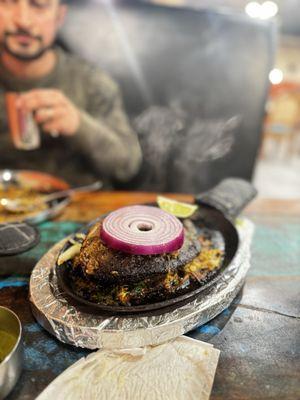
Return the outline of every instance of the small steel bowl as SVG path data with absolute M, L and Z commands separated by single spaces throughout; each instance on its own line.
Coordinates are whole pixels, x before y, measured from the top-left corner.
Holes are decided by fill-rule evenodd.
M 21 373 L 23 353 L 22 348 L 22 328 L 21 323 L 17 315 L 13 312 L 7 308 L 0 306 L 0 330 L 9 333 L 15 337 L 15 343 L 13 349 L 7 354 L 2 362 L 0 362 L 0 400 L 4 399 L 10 392 L 15 385 Z

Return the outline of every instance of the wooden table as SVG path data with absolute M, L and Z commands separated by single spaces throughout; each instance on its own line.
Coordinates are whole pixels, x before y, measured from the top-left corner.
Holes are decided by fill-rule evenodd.
M 244 288 L 231 306 L 211 322 L 189 333 L 190 336 L 213 343 L 221 352 L 211 399 L 244 399 L 277 399 L 294 400 L 300 398 L 300 303 L 299 299 L 300 277 L 300 201 L 269 200 L 257 199 L 245 210 L 245 214 L 255 222 L 256 230 L 252 247 L 252 265 Z M 40 224 L 41 238 L 40 245 L 28 252 L 18 256 L 0 259 L 0 304 L 10 307 L 20 316 L 24 329 L 25 359 L 23 373 L 16 387 L 8 399 L 34 399 L 56 376 L 81 357 L 87 355 L 88 351 L 62 344 L 46 332 L 37 324 L 32 316 L 28 301 L 28 275 L 39 258 L 56 242 L 79 227 L 83 223 L 103 213 L 124 205 L 155 201 L 156 194 L 143 193 L 104 192 L 77 196 L 69 207 L 54 221 Z M 191 196 L 172 195 L 179 200 L 192 200 Z

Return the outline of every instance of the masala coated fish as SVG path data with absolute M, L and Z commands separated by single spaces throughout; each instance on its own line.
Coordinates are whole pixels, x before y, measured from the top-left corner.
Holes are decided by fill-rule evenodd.
M 185 238 L 183 246 L 178 250 L 172 253 L 146 256 L 144 255 L 133 255 L 109 248 L 100 238 L 100 233 L 101 222 L 97 223 L 91 230 L 84 241 L 82 245 L 80 253 L 74 260 L 74 267 L 81 268 L 83 273 L 87 278 L 96 280 L 101 283 L 110 285 L 115 284 L 129 284 L 136 283 L 148 278 L 160 276 L 178 271 L 182 267 L 183 267 L 191 261 L 199 254 L 201 247 L 194 224 L 189 219 L 184 222 Z

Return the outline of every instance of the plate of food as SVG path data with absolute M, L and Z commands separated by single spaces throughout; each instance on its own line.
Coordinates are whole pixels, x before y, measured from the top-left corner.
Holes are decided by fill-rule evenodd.
M 46 202 L 39 201 L 44 195 L 68 189 L 69 187 L 68 183 L 61 179 L 45 173 L 35 171 L 23 170 L 0 170 L 0 198 L 2 202 L 0 202 L 0 223 L 17 222 L 26 222 L 34 224 L 50 219 L 59 213 L 69 202 L 69 197 L 67 196 L 52 201 Z M 24 207 L 24 210 L 11 210 L 1 204 L 8 200 L 17 200 L 21 200 L 24 205 L 37 204 L 33 207 Z
M 184 204 L 158 197 L 158 204 L 129 206 L 114 211 L 107 215 L 101 216 L 67 239 L 60 251 L 56 262 L 55 271 L 59 285 L 67 297 L 73 304 L 86 307 L 92 312 L 108 313 L 112 315 L 146 313 L 177 307 L 189 302 L 203 291 L 216 283 L 231 265 L 239 246 L 238 234 L 233 221 L 237 212 L 255 196 L 255 190 L 247 183 L 234 180 L 223 183 L 207 194 L 196 196 L 196 202 L 200 205 Z M 232 190 L 232 184 L 239 186 L 238 182 L 242 187 L 239 196 L 231 196 L 238 193 Z

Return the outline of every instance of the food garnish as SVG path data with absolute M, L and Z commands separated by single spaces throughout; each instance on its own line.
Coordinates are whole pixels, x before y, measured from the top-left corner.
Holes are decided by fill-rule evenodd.
M 198 208 L 198 206 L 197 205 L 181 202 L 165 197 L 161 196 L 157 196 L 157 203 L 161 209 L 179 218 L 187 218 L 191 217 Z
M 182 223 L 174 216 L 156 207 L 146 206 L 130 206 L 121 208 L 109 214 L 103 221 L 100 231 L 100 236 L 103 242 L 109 247 L 126 253 L 138 255 L 148 255 L 170 253 L 176 251 L 182 247 L 184 240 L 184 229 Z
M 58 258 L 57 263 L 59 266 L 68 261 L 72 259 L 77 255 L 81 252 L 80 251 L 82 244 L 80 243 L 74 243 L 74 244 L 63 252 Z

